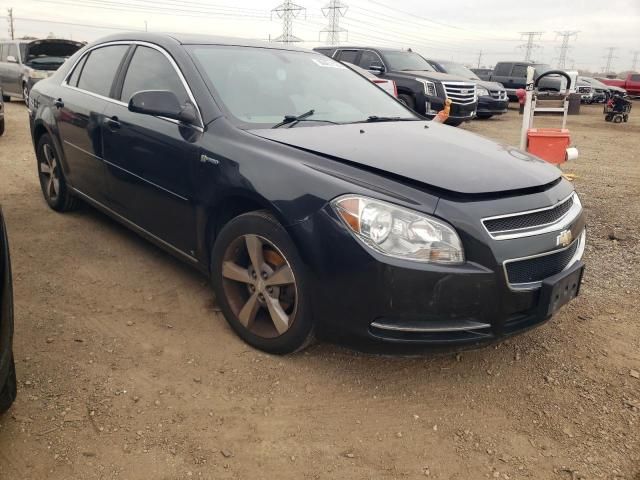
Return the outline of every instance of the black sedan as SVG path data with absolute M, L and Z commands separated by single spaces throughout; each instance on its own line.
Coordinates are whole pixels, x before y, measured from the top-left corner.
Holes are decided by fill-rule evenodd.
M 16 397 L 16 379 L 15 368 L 12 351 L 13 321 L 13 310 L 12 281 L 8 242 L 2 210 L 0 208 L 0 413 L 5 412 L 11 405 Z
M 80 198 L 210 276 L 220 308 L 231 327 L 249 344 L 269 352 L 286 353 L 300 349 L 319 337 L 366 347 L 401 349 L 448 344 L 476 344 L 497 339 L 542 323 L 578 293 L 583 267 L 581 260 L 585 242 L 585 221 L 580 201 L 559 170 L 523 152 L 457 129 L 424 120 L 360 75 L 321 54 L 279 45 L 209 37 L 150 34 L 124 34 L 101 39 L 78 52 L 52 77 L 37 84 L 30 95 L 30 123 L 42 191 L 49 206 L 60 212 L 71 209 Z

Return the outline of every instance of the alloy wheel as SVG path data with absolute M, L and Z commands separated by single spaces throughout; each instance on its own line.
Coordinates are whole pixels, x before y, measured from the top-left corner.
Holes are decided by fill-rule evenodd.
M 24 84 L 23 85 L 23 99 L 25 103 L 26 106 L 29 107 L 29 90 L 26 83 Z
M 44 143 L 42 151 L 42 157 L 39 163 L 39 170 L 42 187 L 48 200 L 53 203 L 57 202 L 60 191 L 60 167 L 53 149 L 48 143 Z
M 274 338 L 285 334 L 291 327 L 295 319 L 298 306 L 298 294 L 295 276 L 289 262 L 284 255 L 272 242 L 261 236 L 248 234 L 239 237 L 230 243 L 225 253 L 222 265 L 222 282 L 225 295 L 233 313 L 244 328 L 261 338 Z

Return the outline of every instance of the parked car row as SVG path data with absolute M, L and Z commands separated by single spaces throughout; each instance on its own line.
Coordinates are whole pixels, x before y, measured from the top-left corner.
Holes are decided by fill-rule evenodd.
M 578 196 L 559 170 L 531 155 L 462 130 L 427 121 L 448 97 L 453 100 L 453 123 L 470 118 L 477 112 L 477 80 L 435 71 L 429 62 L 412 51 L 342 47 L 322 54 L 290 46 L 202 36 L 133 33 L 109 36 L 77 51 L 54 75 L 32 86 L 29 119 L 42 193 L 49 207 L 58 212 L 70 211 L 80 200 L 90 204 L 210 277 L 221 311 L 232 329 L 250 345 L 268 352 L 283 354 L 304 348 L 317 338 L 380 350 L 405 351 L 435 345 L 481 345 L 540 325 L 578 294 L 583 270 L 581 259 L 585 244 L 585 216 Z M 344 64 L 343 60 L 395 82 L 404 105 Z

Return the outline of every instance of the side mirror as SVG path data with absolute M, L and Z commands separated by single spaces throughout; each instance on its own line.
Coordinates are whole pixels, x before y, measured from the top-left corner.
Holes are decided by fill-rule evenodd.
M 12 55 L 8 55 L 10 56 L 7 56 L 7 62 L 12 63 L 18 63 L 16 57 Z
M 191 104 L 181 105 L 177 97 L 173 92 L 165 90 L 150 90 L 137 92 L 131 97 L 128 107 L 129 111 L 137 113 L 163 117 L 176 120 L 183 123 L 192 124 L 196 122 L 197 116 L 195 107 Z
M 379 64 L 371 64 L 368 70 L 373 73 L 376 74 L 381 74 L 385 72 L 385 69 L 383 65 Z

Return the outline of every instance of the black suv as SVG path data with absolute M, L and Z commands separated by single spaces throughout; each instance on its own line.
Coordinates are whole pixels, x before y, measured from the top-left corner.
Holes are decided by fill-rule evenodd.
M 362 47 L 319 47 L 314 50 L 342 62 L 348 62 L 359 66 L 385 79 L 394 80 L 397 85 L 399 99 L 415 111 L 429 118 L 433 118 L 444 106 L 444 102 L 448 97 L 452 102 L 450 116 L 446 123 L 455 126 L 474 118 L 478 104 L 475 83 L 465 78 L 437 72 L 424 58 L 415 52 L 393 49 Z

